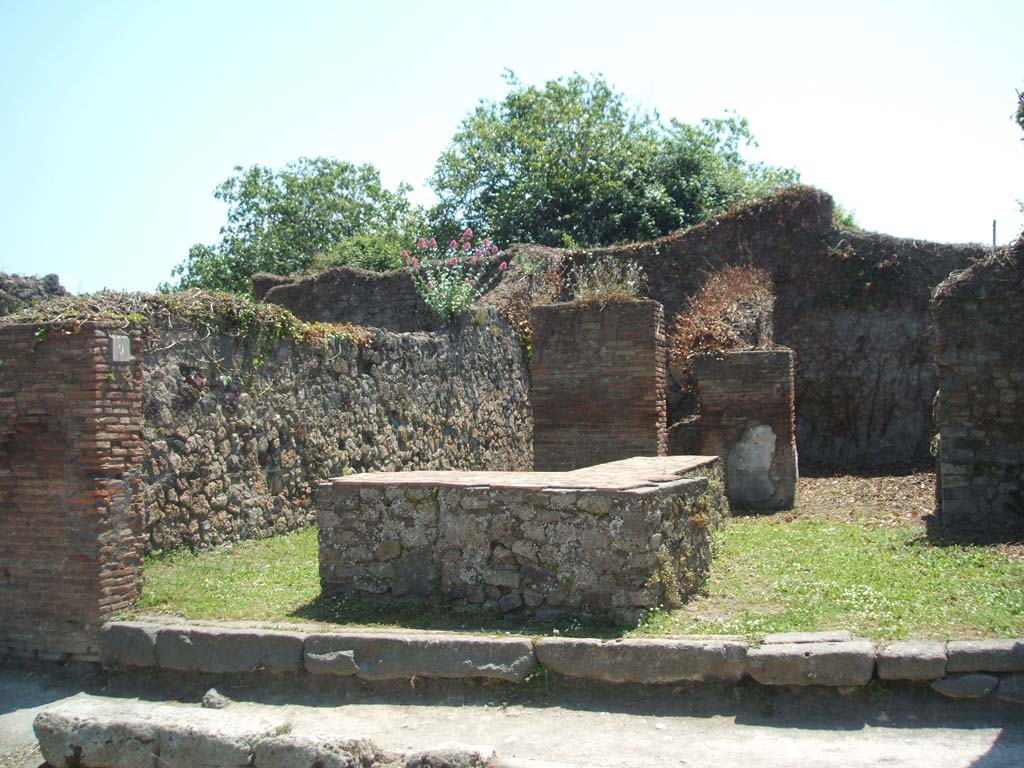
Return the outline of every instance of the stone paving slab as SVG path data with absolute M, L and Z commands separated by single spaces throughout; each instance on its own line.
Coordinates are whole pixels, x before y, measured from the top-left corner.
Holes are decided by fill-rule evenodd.
M 436 768 L 453 763 L 427 762 L 426 757 L 451 759 L 454 747 L 464 759 L 485 758 L 491 744 L 496 755 L 487 768 L 650 768 L 654 766 L 714 766 L 718 768 L 835 768 L 877 768 L 883 764 L 912 768 L 957 768 L 983 764 L 988 768 L 1016 768 L 1024 756 L 1024 722 L 1015 708 L 994 703 L 969 702 L 967 706 L 904 687 L 873 703 L 868 696 L 842 696 L 822 691 L 770 690 L 762 696 L 739 697 L 715 685 L 703 692 L 641 689 L 587 693 L 566 691 L 550 699 L 511 702 L 503 692 L 474 687 L 465 699 L 458 688 L 436 697 L 418 691 L 399 698 L 363 692 L 344 696 L 311 693 L 295 699 L 264 701 L 264 691 L 245 683 L 227 709 L 218 711 L 166 700 L 175 691 L 149 687 L 141 700 L 124 690 L 55 699 L 45 709 L 107 721 L 123 717 L 153 728 L 191 718 L 197 732 L 208 733 L 205 722 L 223 726 L 233 720 L 243 727 L 262 722 L 281 732 L 257 738 L 252 750 L 254 768 L 271 768 L 258 759 L 276 745 L 279 757 L 288 758 L 290 745 L 302 750 L 294 757 L 348 752 L 358 767 L 407 768 L 412 757 Z M 396 755 L 397 761 L 378 765 L 382 757 Z M 285 763 L 307 768 L 314 763 L 302 761 Z M 324 768 L 338 765 L 323 759 Z
M 957 699 L 979 699 L 989 695 L 999 687 L 1000 679 L 994 675 L 974 673 L 949 676 L 932 682 L 930 687 L 948 698 Z
M 1001 679 L 997 693 L 998 698 L 1004 701 L 1020 704 L 1024 704 L 1024 674 L 1015 674 L 1006 676 Z
M 35 718 L 34 728 L 43 756 L 49 765 L 59 768 L 83 766 L 119 766 L 123 768 L 169 768 L 199 766 L 245 767 L 251 765 L 253 745 L 262 739 L 274 736 L 286 727 L 287 721 L 283 718 L 255 716 L 242 719 L 220 710 L 199 710 L 163 705 L 140 706 L 138 702 L 115 709 L 94 700 L 78 700 L 45 710 Z
M 681 481 L 681 474 L 717 461 L 717 456 L 671 456 L 667 457 L 636 457 L 566 472 L 433 471 L 371 472 L 331 478 L 324 484 L 343 486 L 417 486 L 444 487 L 478 487 L 492 489 L 517 489 L 539 491 L 580 490 L 609 491 L 640 491 Z
M 285 711 L 265 709 L 258 714 L 164 704 L 116 703 L 95 699 L 77 699 L 51 707 L 37 715 L 33 725 L 45 761 L 55 768 L 79 768 L 83 766 L 117 766 L 123 768 L 307 768 L 481 768 L 495 765 L 492 747 L 446 744 L 405 754 L 380 748 L 370 740 L 314 735 L 289 735 L 294 723 Z

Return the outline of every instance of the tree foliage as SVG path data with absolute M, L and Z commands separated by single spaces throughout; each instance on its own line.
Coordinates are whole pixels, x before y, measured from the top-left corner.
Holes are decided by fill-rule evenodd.
M 1014 119 L 1018 126 L 1024 131 L 1024 92 L 1018 91 L 1017 94 L 1017 108 L 1014 115 Z
M 383 187 L 378 171 L 370 164 L 359 166 L 330 158 L 302 158 L 277 171 L 263 166 L 235 167 L 235 175 L 218 186 L 213 195 L 229 205 L 227 223 L 220 230 L 221 240 L 214 245 L 196 244 L 190 249 L 187 259 L 171 273 L 181 277 L 177 287 L 248 293 L 252 274 L 263 271 L 286 275 L 307 270 L 315 260 L 322 266 L 340 262 L 366 267 L 396 266 L 400 249 L 418 230 L 424 213 L 410 204 L 407 195 L 412 188 L 402 183 L 394 192 Z
M 767 193 L 777 186 L 799 180 L 797 172 L 745 161 L 740 149 L 755 143 L 746 120 L 736 116 L 704 120 L 692 126 L 673 119 L 667 127 L 655 115 L 635 109 L 600 76 L 589 79 L 580 75 L 549 81 L 542 87 L 524 86 L 510 73 L 506 74 L 510 90 L 501 102 L 483 101 L 464 119 L 452 142 L 438 160 L 431 183 L 440 201 L 434 213 L 439 218 L 468 223 L 502 242 L 523 241 L 556 246 L 570 244 L 590 246 L 651 238 L 700 221 L 735 204 Z

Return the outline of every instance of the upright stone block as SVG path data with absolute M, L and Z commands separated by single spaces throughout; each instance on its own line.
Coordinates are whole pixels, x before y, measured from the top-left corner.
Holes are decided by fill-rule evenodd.
M 731 504 L 739 508 L 756 509 L 786 509 L 794 506 L 798 473 L 796 444 L 794 392 L 794 356 L 792 350 L 777 348 L 769 350 L 744 350 L 699 358 L 695 365 L 700 413 L 701 454 L 721 456 L 725 480 L 725 492 Z

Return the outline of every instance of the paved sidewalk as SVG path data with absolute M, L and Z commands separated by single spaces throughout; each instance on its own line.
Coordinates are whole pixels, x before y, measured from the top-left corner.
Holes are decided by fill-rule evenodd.
M 558 690 L 479 686 L 459 682 L 436 686 L 422 682 L 419 689 L 393 686 L 385 691 L 357 687 L 321 692 L 240 684 L 220 688 L 232 703 L 217 712 L 247 722 L 262 718 L 290 723 L 291 734 L 371 739 L 386 749 L 413 751 L 452 742 L 492 747 L 505 764 L 603 767 L 662 766 L 772 767 L 903 766 L 927 768 L 1007 768 L 1024 764 L 1024 722 L 1019 709 L 943 700 L 908 690 L 883 691 L 876 700 L 865 692 L 846 698 L 834 693 L 770 691 L 752 686 L 681 688 L 658 691 L 636 687 Z M 200 723 L 208 711 L 199 707 L 200 687 L 168 689 L 166 681 L 144 676 L 96 676 L 78 680 L 8 666 L 0 668 L 0 767 L 38 767 L 39 753 L 30 753 L 32 718 L 46 705 L 79 706 L 113 715 L 169 706 L 193 713 Z

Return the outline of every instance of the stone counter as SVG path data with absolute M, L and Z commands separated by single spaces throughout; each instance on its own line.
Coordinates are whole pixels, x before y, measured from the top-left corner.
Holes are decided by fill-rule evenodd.
M 560 616 L 591 616 L 631 625 L 656 606 L 675 607 L 699 588 L 707 576 L 711 555 L 711 535 L 726 512 L 718 458 L 699 456 L 633 458 L 566 472 L 483 472 L 427 471 L 358 474 L 332 479 L 320 485 L 317 498 L 320 576 L 323 594 L 343 594 L 366 599 L 445 600 L 505 613 L 528 614 L 551 620 Z

